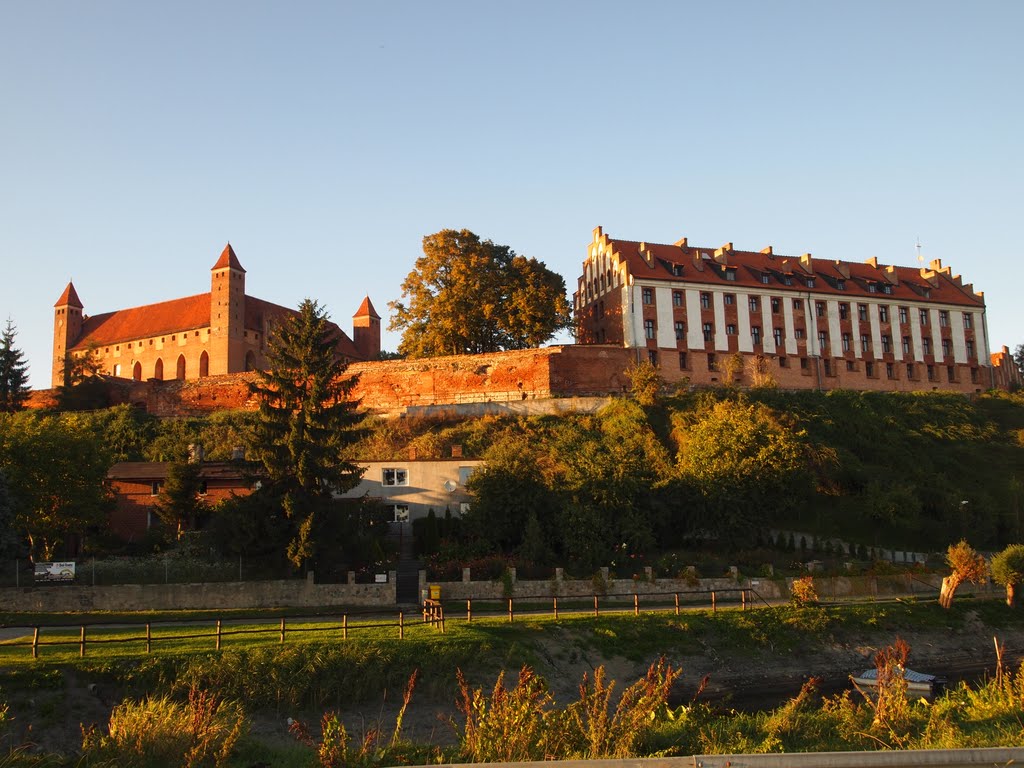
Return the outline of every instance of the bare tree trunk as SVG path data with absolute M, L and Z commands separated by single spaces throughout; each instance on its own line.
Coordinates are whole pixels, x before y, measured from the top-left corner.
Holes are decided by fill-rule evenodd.
M 1012 582 L 1008 582 L 1006 585 L 1006 603 L 1009 608 L 1014 608 L 1016 603 L 1016 584 Z
M 958 574 L 954 573 L 949 576 L 943 578 L 940 592 L 939 601 L 940 605 L 946 609 L 950 608 L 956 591 L 962 582 L 961 578 Z

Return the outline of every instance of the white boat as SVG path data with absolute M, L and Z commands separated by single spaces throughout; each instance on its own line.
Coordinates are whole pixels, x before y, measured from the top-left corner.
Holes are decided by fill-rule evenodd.
M 947 681 L 944 677 L 917 672 L 906 668 L 902 669 L 903 677 L 907 684 L 907 693 L 911 695 L 928 698 L 934 697 Z M 855 676 L 851 676 L 852 682 L 864 691 L 874 691 L 878 684 L 876 668 L 870 668 Z

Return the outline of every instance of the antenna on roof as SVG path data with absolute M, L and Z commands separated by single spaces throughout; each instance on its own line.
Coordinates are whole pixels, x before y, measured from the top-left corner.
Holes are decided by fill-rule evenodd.
M 916 246 L 918 263 L 923 267 L 924 259 L 921 250 L 922 247 L 919 238 L 917 238 Z

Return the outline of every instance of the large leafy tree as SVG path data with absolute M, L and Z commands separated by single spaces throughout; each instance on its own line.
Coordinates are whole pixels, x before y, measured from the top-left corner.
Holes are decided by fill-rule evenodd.
M 29 389 L 27 385 L 28 375 L 28 368 L 24 358 L 23 352 L 14 345 L 16 329 L 12 321 L 8 318 L 6 326 L 0 337 L 0 412 L 13 412 L 21 409 L 29 393 Z
M 389 328 L 403 333 L 398 352 L 409 357 L 470 354 L 535 347 L 550 339 L 556 332 L 569 326 L 570 314 L 564 279 L 537 260 L 517 255 L 510 247 L 484 240 L 469 230 L 446 230 L 424 237 L 422 255 L 402 284 L 403 300 L 388 304 L 394 313 Z
M 255 456 L 265 475 L 260 492 L 277 497 L 292 528 L 286 555 L 296 568 L 317 554 L 321 533 L 337 528 L 330 516 L 345 507 L 333 497 L 356 486 L 363 471 L 349 459 L 349 450 L 357 437 L 354 428 L 359 418 L 357 404 L 349 397 L 356 378 L 346 375 L 346 363 L 338 352 L 338 330 L 317 302 L 305 299 L 296 314 L 284 322 L 268 340 L 267 369 L 258 373 L 256 382 L 250 386 L 259 403 L 259 416 L 255 431 Z

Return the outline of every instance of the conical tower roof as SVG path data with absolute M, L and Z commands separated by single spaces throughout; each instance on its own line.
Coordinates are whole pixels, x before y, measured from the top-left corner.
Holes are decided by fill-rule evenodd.
M 212 271 L 226 268 L 230 268 L 244 273 L 245 271 L 241 265 L 230 243 L 228 243 L 222 252 L 216 264 L 212 267 Z
M 370 300 L 369 296 L 366 296 L 357 311 L 352 317 L 364 317 L 368 316 L 375 319 L 380 319 Z
M 68 306 L 74 307 L 82 309 L 83 305 L 78 296 L 72 282 L 69 282 L 60 297 L 54 305 L 55 307 Z

